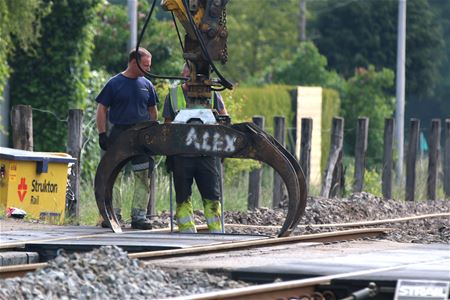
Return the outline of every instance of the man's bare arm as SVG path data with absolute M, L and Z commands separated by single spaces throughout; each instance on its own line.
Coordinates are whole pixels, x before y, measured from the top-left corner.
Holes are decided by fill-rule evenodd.
M 148 111 L 150 118 L 150 120 L 155 121 L 157 120 L 158 116 L 158 111 L 156 105 L 154 106 L 150 106 L 148 107 Z
M 108 108 L 102 104 L 99 103 L 97 107 L 96 116 L 96 121 L 98 133 L 104 133 L 106 132 L 107 112 Z

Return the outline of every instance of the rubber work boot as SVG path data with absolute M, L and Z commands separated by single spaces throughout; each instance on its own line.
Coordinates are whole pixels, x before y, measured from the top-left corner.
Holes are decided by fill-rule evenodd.
M 192 202 L 190 198 L 185 201 L 186 202 L 180 203 L 182 204 L 177 203 L 176 212 L 176 216 L 179 232 L 184 233 L 196 233 L 197 231 L 195 226 L 193 210 Z
M 204 212 L 207 223 L 208 228 L 211 234 L 212 233 L 222 233 L 221 214 L 221 204 L 219 200 L 215 200 L 203 199 Z
M 121 209 L 115 208 L 114 211 L 119 222 L 119 225 L 121 225 L 122 220 Z M 101 223 L 101 227 L 104 228 L 108 228 L 110 227 L 107 221 L 103 220 Z
M 133 229 L 137 229 L 146 230 L 152 229 L 152 225 L 151 220 L 148 219 L 146 215 L 146 211 L 144 210 L 133 208 L 132 211 L 132 219 L 131 226 Z

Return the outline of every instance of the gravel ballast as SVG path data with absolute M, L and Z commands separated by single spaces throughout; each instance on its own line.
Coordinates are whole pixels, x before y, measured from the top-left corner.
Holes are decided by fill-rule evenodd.
M 61 255 L 50 261 L 47 267 L 28 274 L 22 278 L 0 280 L 0 299 L 106 299 L 153 299 L 203 293 L 216 290 L 241 287 L 249 285 L 247 283 L 230 280 L 226 277 L 213 275 L 195 270 L 171 269 L 164 270 L 144 263 L 136 259 L 130 259 L 126 252 L 115 246 L 106 246 L 87 253 L 79 254 Z
M 422 201 L 411 202 L 396 200 L 388 200 L 364 192 L 353 194 L 347 198 L 338 199 L 338 198 L 329 199 L 317 197 L 308 197 L 305 213 L 293 234 L 305 234 L 344 229 L 337 227 L 311 227 L 311 225 L 346 223 L 401 218 L 427 214 L 450 213 L 450 200 Z M 385 238 L 393 241 L 409 243 L 450 243 L 450 217 L 440 217 L 391 223 L 375 226 L 393 229 Z M 246 212 L 225 212 L 225 224 L 240 224 L 262 226 L 279 226 L 285 221 L 286 209 L 282 208 L 276 209 L 260 208 L 255 210 Z M 255 228 L 227 227 L 225 232 L 232 233 L 263 234 L 276 235 L 278 228 Z M 169 226 L 169 213 L 164 213 L 153 219 L 155 228 L 165 228 Z M 196 211 L 196 220 L 198 224 L 204 222 L 204 217 L 201 211 Z

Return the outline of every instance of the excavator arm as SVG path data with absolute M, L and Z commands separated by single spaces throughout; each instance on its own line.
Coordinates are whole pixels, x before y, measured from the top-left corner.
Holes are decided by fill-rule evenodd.
M 227 43 L 228 32 L 226 26 L 226 11 L 225 7 L 229 0 L 162 0 L 161 4 L 164 9 L 172 12 L 177 18 L 185 29 L 186 33 L 184 38 L 183 53 L 184 59 L 189 62 L 190 70 L 190 80 L 187 82 L 188 86 L 188 98 L 210 98 L 211 92 L 211 88 L 220 84 L 211 80 L 210 76 L 212 66 L 214 66 L 214 61 L 218 61 L 225 65 L 228 58 L 227 47 Z M 221 84 L 228 88 L 232 87 L 230 83 L 225 82 L 222 80 Z
M 178 123 L 162 124 L 151 122 L 139 124 L 123 132 L 102 158 L 98 167 L 95 180 L 95 194 L 98 208 L 103 218 L 107 221 L 114 232 L 122 232 L 113 208 L 112 192 L 115 179 L 124 165 L 135 157 L 141 155 L 175 155 L 192 154 L 214 156 L 225 158 L 248 158 L 263 162 L 271 166 L 283 179 L 288 191 L 288 209 L 286 218 L 278 234 L 280 236 L 288 236 L 294 230 L 305 210 L 307 193 L 306 183 L 302 169 L 296 159 L 280 144 L 272 137 L 252 123 L 223 124 L 219 118 L 216 122 L 209 109 L 203 110 L 188 109 L 179 113 Z M 187 95 L 191 101 L 210 99 L 212 89 L 217 86 L 232 88 L 231 84 L 224 79 L 214 65 L 214 61 L 220 61 L 223 65 L 227 60 L 227 35 L 225 7 L 229 0 L 162 0 L 161 6 L 175 15 L 186 31 L 183 49 L 183 55 L 190 68 L 190 78 L 186 83 L 188 87 Z M 200 115 L 206 111 L 212 116 L 213 122 L 205 121 L 201 124 L 189 123 L 192 113 Z M 211 80 L 212 69 L 220 77 L 219 81 Z M 184 116 L 188 116 L 184 121 Z

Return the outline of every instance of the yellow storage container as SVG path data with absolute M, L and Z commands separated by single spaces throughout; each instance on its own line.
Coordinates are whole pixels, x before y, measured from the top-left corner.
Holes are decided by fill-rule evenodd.
M 69 164 L 75 163 L 76 159 L 65 153 L 56 153 L 36 152 L 0 147 L 0 209 L 4 212 L 10 207 L 22 209 L 26 212 L 28 217 L 35 219 L 45 220 L 51 223 L 59 224 L 64 221 Z

